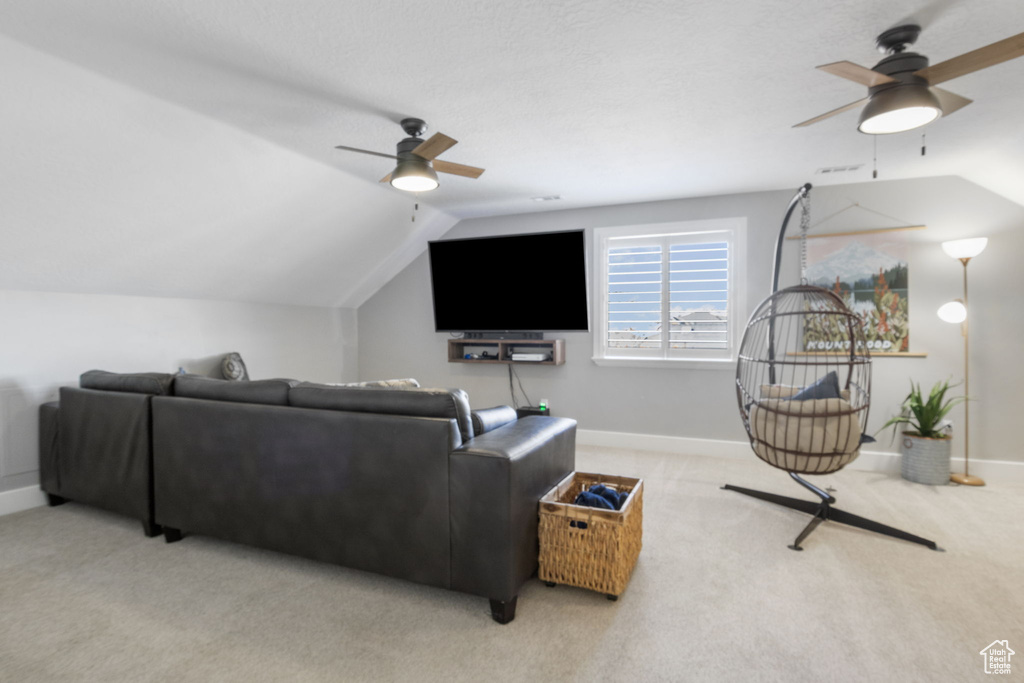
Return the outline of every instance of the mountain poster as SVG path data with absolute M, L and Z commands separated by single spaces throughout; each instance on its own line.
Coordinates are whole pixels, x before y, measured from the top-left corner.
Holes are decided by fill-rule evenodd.
M 807 264 L 804 276 L 808 284 L 819 286 L 835 292 L 862 321 L 868 350 L 873 353 L 909 353 L 908 281 L 907 242 L 888 230 L 843 235 L 818 237 L 807 240 Z M 804 352 L 834 351 L 827 332 L 810 324 L 805 326 L 803 337 Z

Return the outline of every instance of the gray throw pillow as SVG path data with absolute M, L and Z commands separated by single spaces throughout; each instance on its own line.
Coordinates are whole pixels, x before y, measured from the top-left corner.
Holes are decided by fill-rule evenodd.
M 249 379 L 246 367 L 239 353 L 232 352 L 224 356 L 221 366 L 221 371 L 224 379 L 235 381 L 245 381 Z
M 819 399 L 833 399 L 842 397 L 840 390 L 838 376 L 835 371 L 832 371 L 814 383 L 806 387 L 789 398 L 789 400 L 801 401 Z

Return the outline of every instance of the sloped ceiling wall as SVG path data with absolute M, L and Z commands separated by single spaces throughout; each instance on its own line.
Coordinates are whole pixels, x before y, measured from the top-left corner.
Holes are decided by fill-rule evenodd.
M 794 188 L 811 179 L 817 186 L 869 181 L 876 142 L 880 180 L 957 174 L 1024 205 L 1024 129 L 1017 120 L 1024 105 L 1024 57 L 954 80 L 948 87 L 976 103 L 928 127 L 928 156 L 922 157 L 917 133 L 873 139 L 856 132 L 854 111 L 799 130 L 791 125 L 865 95 L 863 86 L 816 71 L 814 65 L 848 59 L 870 66 L 878 57 L 873 38 L 886 27 L 912 18 L 926 24 L 917 48 L 937 62 L 1024 30 L 1024 4 L 1017 0 L 861 0 L 809 5 L 801 0 L 710 2 L 587 0 L 451 0 L 414 4 L 384 0 L 233 0 L 142 3 L 126 0 L 0 0 L 0 67 L 2 71 L 0 189 L 0 287 L 357 306 L 457 219 Z M 445 176 L 441 190 L 424 195 L 416 223 L 410 221 L 414 199 L 375 182 L 390 169 L 388 160 L 333 150 L 335 143 L 388 152 L 402 135 L 395 122 L 412 114 L 461 141 L 444 158 L 487 168 L 479 181 Z M 820 176 L 815 168 L 859 165 L 855 172 Z M 546 194 L 563 196 L 552 204 L 531 201 Z
M 4 65 L 4 94 L 0 101 L 0 118 L 5 128 L 0 173 L 0 289 L 59 291 L 354 307 L 421 251 L 426 239 L 443 234 L 456 220 L 422 203 L 413 223 L 413 198 L 307 158 L 221 122 L 174 105 L 8 39 L 0 38 L 0 64 Z

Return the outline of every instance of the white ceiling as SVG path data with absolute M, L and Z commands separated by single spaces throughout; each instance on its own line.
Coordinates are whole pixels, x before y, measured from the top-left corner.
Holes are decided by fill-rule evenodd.
M 926 24 L 916 48 L 935 63 L 1024 30 L 1024 4 L 1017 0 L 950 1 L 855 0 L 821 3 L 792 0 L 691 1 L 623 0 L 437 0 L 428 2 L 299 0 L 180 0 L 176 2 L 0 0 L 0 31 L 17 43 L 99 76 L 98 90 L 128 88 L 153 108 L 173 105 L 175 119 L 197 115 L 205 122 L 173 125 L 162 146 L 192 146 L 197 156 L 180 160 L 183 178 L 189 163 L 203 162 L 201 177 L 212 174 L 218 147 L 231 146 L 236 172 L 248 153 L 279 175 L 291 168 L 288 201 L 267 215 L 265 189 L 217 205 L 217 211 L 245 213 L 268 234 L 290 215 L 331 226 L 295 236 L 316 253 L 365 250 L 372 241 L 381 252 L 356 260 L 342 280 L 325 262 L 302 269 L 312 256 L 283 254 L 270 285 L 288 290 L 279 296 L 252 289 L 225 297 L 298 303 L 356 305 L 420 247 L 426 233 L 441 233 L 458 218 L 796 187 L 806 181 L 823 184 L 869 180 L 874 138 L 856 133 L 856 111 L 801 130 L 791 125 L 864 96 L 863 87 L 815 70 L 814 65 L 846 59 L 871 67 L 878 59 L 873 37 L 908 16 Z M 913 133 L 877 139 L 880 179 L 958 174 L 1024 205 L 1024 130 L 1019 122 L 1024 105 L 1024 58 L 946 83 L 946 88 L 976 101 L 969 107 L 928 127 L 928 156 L 920 156 L 920 136 Z M 390 153 L 403 134 L 396 121 L 415 115 L 461 142 L 441 158 L 488 169 L 478 181 L 442 175 L 442 187 L 422 199 L 436 211 L 395 239 L 382 239 L 373 222 L 393 225 L 410 210 L 410 198 L 375 182 L 391 169 L 386 159 L 333 150 L 336 143 Z M 194 294 L 169 284 L 152 292 L 159 295 L 210 296 L 219 283 L 204 281 Z M 248 250 L 245 221 L 225 218 L 232 242 Z M 864 163 L 862 170 L 830 177 L 813 174 L 819 167 Z M 350 211 L 361 226 L 351 243 L 336 227 Z M 106 104 L 96 102 L 95 120 L 85 121 L 76 134 L 88 139 Z M 75 151 L 70 133 L 56 136 L 66 153 Z M 562 195 L 560 202 L 533 202 L 540 195 Z M 117 285 L 98 284 L 89 291 L 120 291 Z M 305 289 L 287 283 L 289 277 L 309 280 Z M 205 181 L 223 188 L 230 180 L 217 176 Z M 66 77 L 82 84 L 91 76 Z M 328 285 L 332 295 L 314 295 Z

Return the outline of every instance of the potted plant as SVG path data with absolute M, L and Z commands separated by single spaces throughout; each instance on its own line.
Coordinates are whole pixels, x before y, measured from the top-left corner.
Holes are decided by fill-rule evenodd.
M 943 421 L 952 408 L 966 400 L 965 396 L 946 398 L 947 392 L 956 385 L 950 385 L 949 380 L 937 382 L 926 397 L 919 386 L 911 382 L 911 391 L 902 403 L 900 414 L 891 418 L 879 432 L 892 425 L 907 424 L 915 429 L 903 431 L 901 443 L 901 473 L 903 478 L 919 483 L 934 485 L 948 484 L 950 474 L 951 437 L 944 428 Z

